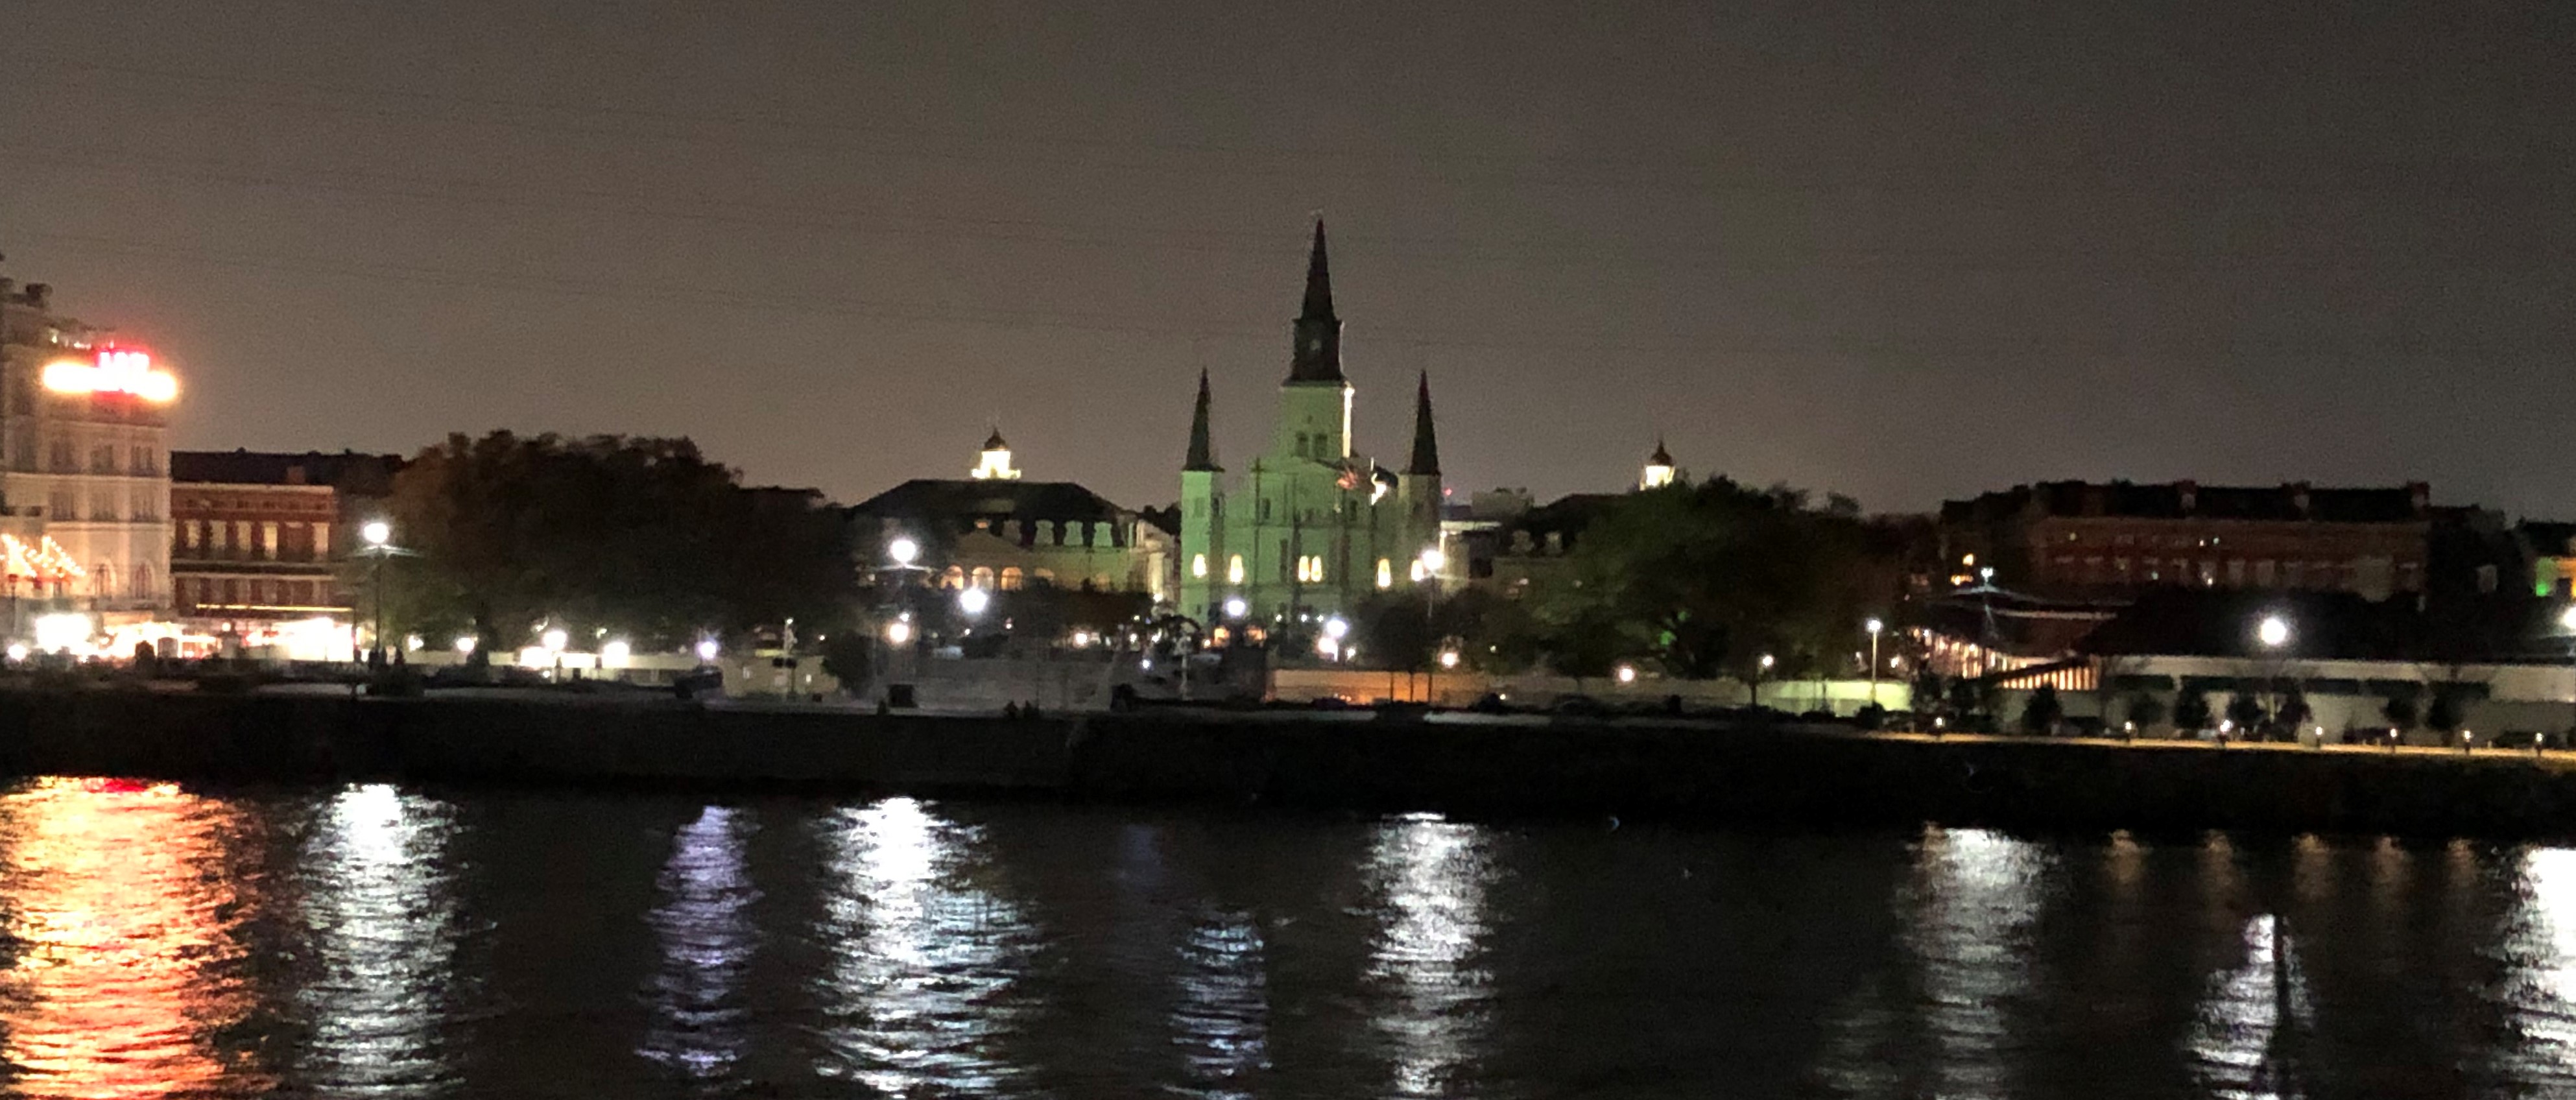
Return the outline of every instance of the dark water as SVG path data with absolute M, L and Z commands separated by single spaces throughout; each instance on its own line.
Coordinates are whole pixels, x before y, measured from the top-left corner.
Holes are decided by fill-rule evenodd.
M 76 1096 L 1269 1096 L 1702 1097 L 2504 1096 L 2576 1094 L 2576 851 L 2356 839 L 2019 837 L 1976 831 L 1785 835 L 1572 824 L 1525 826 L 964 804 L 433 793 L 372 786 L 317 793 L 202 794 L 52 781 L 0 794 L 0 1046 L 18 1094 Z

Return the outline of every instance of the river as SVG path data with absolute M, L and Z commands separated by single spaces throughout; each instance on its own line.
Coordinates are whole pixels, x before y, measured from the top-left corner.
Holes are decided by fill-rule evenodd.
M 230 791 L 48 779 L 0 793 L 0 1050 L 14 1093 L 36 1096 L 307 1096 L 1802 1097 L 2522 1096 L 2576 1092 L 2576 851 L 2367 837 L 2023 836 L 1972 830 L 1772 832 L 1572 822 L 1516 823 L 875 799 L 747 799 L 396 789 Z

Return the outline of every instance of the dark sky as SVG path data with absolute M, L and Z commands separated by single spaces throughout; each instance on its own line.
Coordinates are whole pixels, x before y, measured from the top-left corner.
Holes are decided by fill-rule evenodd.
M 1406 452 L 1412 372 L 1431 371 L 1450 484 L 1560 492 L 1623 486 L 1659 431 L 1693 471 L 1840 490 L 1889 510 L 2040 478 L 2433 484 L 2439 501 L 2576 516 L 2569 426 L 2576 325 L 2576 4 L 1674 3 L 674 3 L 0 0 L 0 271 L 56 284 L 65 309 L 152 341 L 185 370 L 183 446 L 414 449 L 454 429 L 688 434 L 756 481 L 814 485 L 853 501 L 909 476 L 959 476 L 996 420 L 1033 476 L 1079 479 L 1131 505 L 1173 500 L 1196 370 L 1214 372 L 1221 458 L 1241 460 L 1264 442 L 1300 289 L 1307 218 L 1328 217 L 1363 449 L 1393 463 Z

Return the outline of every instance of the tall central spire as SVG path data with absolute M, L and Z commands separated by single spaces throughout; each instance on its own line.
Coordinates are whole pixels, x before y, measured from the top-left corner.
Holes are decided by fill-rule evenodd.
M 1210 414 L 1211 396 L 1207 371 L 1202 369 L 1183 471 L 1217 472 L 1221 469 L 1215 462 L 1211 436 Z
M 1315 228 L 1301 315 L 1293 322 L 1294 340 L 1290 383 L 1323 383 L 1346 384 L 1339 356 L 1340 323 L 1333 310 L 1324 225 L 1318 218 Z
M 1426 370 L 1421 374 L 1418 388 L 1415 433 L 1410 461 L 1404 473 L 1411 475 L 1439 475 L 1440 471 L 1432 405 Z

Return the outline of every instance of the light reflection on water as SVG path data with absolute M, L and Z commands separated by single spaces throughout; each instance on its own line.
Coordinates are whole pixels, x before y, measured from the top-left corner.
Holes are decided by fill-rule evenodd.
M 725 1079 L 742 1059 L 750 1028 L 750 1014 L 740 995 L 760 938 L 748 910 L 759 894 L 750 877 L 744 847 L 753 826 L 740 810 L 711 805 L 677 831 L 658 884 L 660 901 L 647 918 L 661 947 L 661 964 L 646 992 L 655 1012 L 639 1053 L 690 1078 L 709 1081 Z
M 169 788 L 49 780 L 0 796 L 0 845 L 5 845 L 12 963 L 0 978 L 0 1023 L 7 1031 L 4 1053 L 20 1094 L 112 1098 L 191 1094 L 248 1095 L 267 1086 L 261 1068 L 222 1041 L 255 1010 L 255 996 L 244 976 L 241 930 L 247 907 L 240 833 L 252 823 L 243 810 Z
M 1025 1070 L 1004 1060 L 1001 1041 L 1025 1014 L 1008 996 L 1034 943 L 1034 932 L 1015 908 L 976 882 L 983 856 L 981 830 L 936 815 L 915 799 L 899 797 L 830 813 L 821 824 L 829 861 L 822 919 L 816 933 L 831 960 L 815 991 L 827 1020 L 822 1036 L 827 1050 L 817 1069 L 828 1077 L 853 1077 L 879 1092 L 901 1096 L 1008 1094 L 1020 1090 Z
M 1487 842 L 1480 826 L 1443 821 L 1437 816 L 1420 813 L 1379 826 L 1370 857 L 1371 878 L 1383 901 L 1385 917 L 1373 945 L 1369 977 L 1391 991 L 1374 1023 L 1393 1053 L 1394 1096 L 1451 1096 L 1485 1029 L 1492 974 L 1481 966 L 1480 941 L 1486 932 L 1485 896 L 1489 873 Z
M 453 806 L 383 784 L 366 784 L 343 790 L 321 807 L 298 862 L 304 921 L 319 972 L 298 987 L 299 1006 L 309 1021 L 309 1037 L 299 1068 L 305 1080 L 338 1095 L 391 1096 L 435 1095 L 454 1083 L 441 1040 L 458 934 L 454 874 L 445 846 L 453 827 Z
M 167 789 L 46 781 L 0 792 L 0 1047 L 11 1093 L 42 1096 L 1003 1095 L 1698 1097 L 1773 1080 L 1772 1094 L 1883 1097 L 2576 1096 L 2576 850 L 2255 837 L 2031 838 L 1971 829 L 1821 837 L 1535 824 L 1504 830 L 1424 816 L 1368 821 L 1113 812 L 1052 806 L 758 799 L 719 808 L 667 799 L 518 794 L 439 798 L 385 786 L 218 797 Z M 565 851 L 514 832 L 592 814 L 598 863 L 567 872 Z M 489 968 L 568 941 L 584 944 L 580 963 L 496 982 Z M 593 1043 L 583 1065 L 551 1056 L 557 1027 Z

